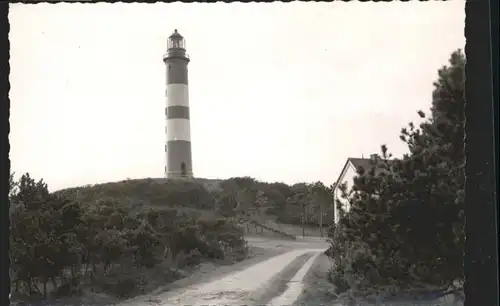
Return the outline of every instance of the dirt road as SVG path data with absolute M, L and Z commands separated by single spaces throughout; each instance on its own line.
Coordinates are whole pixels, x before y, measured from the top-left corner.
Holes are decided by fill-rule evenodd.
M 252 246 L 264 249 L 281 250 L 277 255 L 262 261 L 254 263 L 238 271 L 230 271 L 213 279 L 191 284 L 165 292 L 142 297 L 119 304 L 121 306 L 133 306 L 154 305 L 163 306 L 186 305 L 196 306 L 235 305 L 290 305 L 295 301 L 302 291 L 302 281 L 313 262 L 327 247 L 326 242 L 316 241 L 300 241 L 278 240 L 266 238 L 248 237 L 247 240 Z

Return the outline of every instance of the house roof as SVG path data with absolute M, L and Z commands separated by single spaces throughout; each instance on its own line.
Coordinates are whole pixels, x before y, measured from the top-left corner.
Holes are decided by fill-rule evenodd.
M 357 168 L 361 167 L 367 170 L 371 168 L 372 166 L 372 160 L 367 158 L 355 158 L 351 157 L 347 160 L 350 161 L 355 168 Z
M 373 162 L 372 159 L 368 158 L 354 158 L 350 157 L 352 158 L 348 158 L 348 162 L 349 160 L 356 169 L 359 169 L 357 168 L 361 167 L 366 170 L 370 170 L 373 166 Z M 379 174 L 381 172 L 385 170 L 381 168 L 376 168 L 375 170 L 375 174 Z M 394 161 L 392 160 L 386 160 L 387 163 L 390 164 Z
M 351 163 L 357 170 L 361 167 L 366 170 L 370 170 L 373 166 L 373 162 L 371 158 L 361 158 L 349 157 L 346 161 L 338 178 L 335 184 L 335 189 L 338 186 L 346 172 L 346 170 L 349 166 Z M 377 175 L 383 171 L 385 170 L 377 167 L 375 170 L 375 175 Z M 392 160 L 387 160 L 388 164 L 392 162 Z

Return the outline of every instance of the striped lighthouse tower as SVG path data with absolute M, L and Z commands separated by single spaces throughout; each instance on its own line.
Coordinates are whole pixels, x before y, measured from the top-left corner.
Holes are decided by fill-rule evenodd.
M 190 121 L 188 87 L 188 71 L 187 66 L 190 61 L 185 49 L 185 42 L 183 37 L 175 30 L 173 34 L 169 37 L 167 44 L 167 52 L 163 58 L 166 68 L 167 90 L 166 88 L 167 103 L 165 111 L 166 117 L 166 143 L 165 147 L 166 159 L 165 176 L 168 178 L 190 178 L 193 176 L 190 131 Z

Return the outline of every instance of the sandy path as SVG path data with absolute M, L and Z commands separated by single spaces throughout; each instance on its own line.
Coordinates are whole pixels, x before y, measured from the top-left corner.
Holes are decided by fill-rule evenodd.
M 158 298 L 163 301 L 158 305 L 164 306 L 185 305 L 199 306 L 206 305 L 234 305 L 244 302 L 248 303 L 252 293 L 268 285 L 270 280 L 284 269 L 298 257 L 308 253 L 317 253 L 324 250 L 312 249 L 303 249 L 288 252 L 274 257 L 254 265 L 242 271 L 234 273 L 215 281 L 195 287 L 189 288 L 183 293 L 176 296 L 166 297 L 163 299 L 160 295 Z
M 290 286 L 290 280 L 306 273 L 309 268 L 310 264 L 306 262 L 325 250 L 327 246 L 323 243 L 312 243 L 254 237 L 246 237 L 253 250 L 261 250 L 262 253 L 251 259 L 233 265 L 220 267 L 217 271 L 209 267 L 203 272 L 199 271 L 190 277 L 167 286 L 151 294 L 118 303 L 122 306 L 139 306 L 148 305 L 163 306 L 186 305 L 194 306 L 237 305 L 266 305 L 273 299 L 285 293 L 287 302 L 300 294 Z
M 187 288 L 191 288 L 201 284 L 209 283 L 222 278 L 233 273 L 244 270 L 262 261 L 287 252 L 291 248 L 275 248 L 271 249 L 255 246 L 251 246 L 249 252 L 249 258 L 234 264 L 220 265 L 208 262 L 203 264 L 198 267 L 188 276 L 171 283 L 161 286 L 152 292 L 112 304 L 115 306 L 131 306 L 154 305 L 161 304 L 162 299 L 173 296 L 182 294 Z
M 303 291 L 304 283 L 304 278 L 319 255 L 323 254 L 319 252 L 315 252 L 315 254 L 308 259 L 308 260 L 288 283 L 286 291 L 281 294 L 270 301 L 268 305 L 274 305 L 278 306 L 285 305 L 290 305 L 295 302 Z

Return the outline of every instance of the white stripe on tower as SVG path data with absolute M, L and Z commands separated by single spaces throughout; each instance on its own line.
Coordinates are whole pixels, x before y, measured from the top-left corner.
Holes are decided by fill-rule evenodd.
M 188 75 L 187 66 L 189 62 L 189 58 L 186 53 L 184 38 L 175 30 L 173 34 L 168 38 L 167 53 L 163 59 L 166 65 L 167 85 L 167 103 L 165 111 L 167 124 L 166 131 L 166 136 L 167 140 L 165 148 L 166 154 L 166 161 L 165 174 L 167 178 L 181 178 L 193 176 L 192 165 L 189 112 Z
M 176 83 L 174 84 L 167 84 L 167 106 L 182 106 L 189 107 L 189 102 L 188 85 L 186 84 L 180 84 Z
M 190 142 L 191 141 L 190 136 L 190 123 L 188 119 L 184 119 L 170 118 L 171 119 L 167 119 L 167 142 L 170 141 L 186 141 Z

